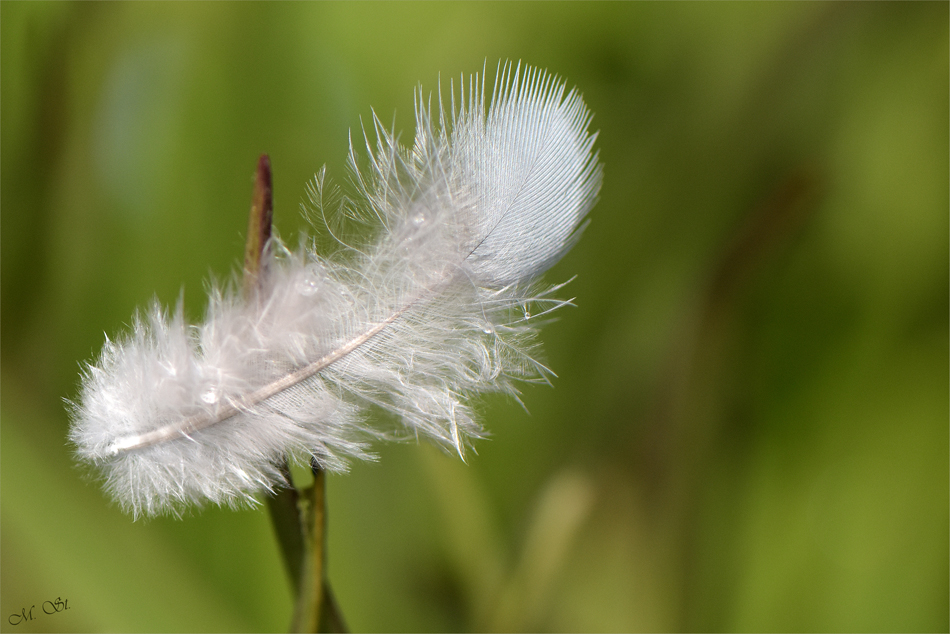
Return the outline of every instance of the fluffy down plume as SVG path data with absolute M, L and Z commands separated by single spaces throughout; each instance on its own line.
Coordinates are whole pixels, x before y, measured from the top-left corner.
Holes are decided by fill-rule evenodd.
M 260 290 L 250 298 L 231 288 L 211 290 L 206 320 L 195 327 L 184 322 L 180 306 L 172 315 L 158 305 L 135 319 L 129 336 L 106 343 L 97 363 L 86 368 L 70 434 L 80 459 L 98 466 L 110 494 L 134 516 L 180 512 L 186 505 L 208 501 L 233 505 L 253 503 L 255 494 L 286 483 L 280 466 L 288 459 L 313 460 L 327 470 L 343 470 L 348 458 L 369 458 L 366 442 L 374 437 L 426 436 L 462 454 L 467 443 L 483 434 L 466 400 L 477 392 L 515 392 L 513 380 L 544 379 L 548 371 L 531 357 L 537 317 L 563 304 L 532 283 L 570 248 L 599 191 L 601 171 L 587 128 L 591 117 L 579 94 L 543 70 L 506 66 L 499 71 L 487 110 L 482 78 L 475 74 L 448 109 L 439 104 L 437 121 L 419 90 L 416 100 L 416 139 L 408 150 L 376 121 L 377 144 L 369 148 L 369 169 L 362 172 L 352 163 L 361 198 L 357 209 L 380 224 L 375 241 L 325 259 L 307 247 L 292 253 L 276 240 L 270 242 Z M 368 424 L 364 413 L 372 404 L 392 413 L 399 422 L 389 431 Z M 322 172 L 312 193 L 322 190 Z

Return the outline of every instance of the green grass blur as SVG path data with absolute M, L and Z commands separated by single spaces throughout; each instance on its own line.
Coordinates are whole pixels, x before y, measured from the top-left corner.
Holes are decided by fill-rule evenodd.
M 4 3 L 0 3 L 0 234 L 2 397 L 0 404 L 0 631 L 284 631 L 291 620 L 289 588 L 266 511 L 204 509 L 185 519 L 136 522 L 121 514 L 70 456 L 64 398 L 75 397 L 80 368 L 153 297 L 202 316 L 205 279 L 228 277 L 242 256 L 255 160 L 267 151 L 274 167 L 276 227 L 293 244 L 308 227 L 298 212 L 307 181 L 325 162 L 336 183 L 345 183 L 348 139 L 374 111 L 412 139 L 412 92 L 511 59 L 547 68 L 579 87 L 592 111 L 606 177 L 584 238 L 546 279 L 578 278 L 563 291 L 577 298 L 542 335 L 555 386 L 524 386 L 524 405 L 489 397 L 479 407 L 492 439 L 480 442 L 467 465 L 426 445 L 379 446 L 380 460 L 330 478 L 329 577 L 354 631 L 718 631 L 946 631 L 950 628 L 948 366 L 950 155 L 948 3 L 608 4 Z M 42 615 L 42 603 L 68 598 L 69 611 Z M 7 617 L 35 605 L 34 620 L 13 627 Z

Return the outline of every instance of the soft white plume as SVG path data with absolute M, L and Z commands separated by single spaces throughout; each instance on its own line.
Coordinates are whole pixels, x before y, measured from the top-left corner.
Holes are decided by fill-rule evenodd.
M 378 235 L 369 245 L 345 248 L 329 259 L 306 247 L 292 253 L 276 240 L 270 243 L 259 293 L 247 299 L 234 289 L 212 289 L 206 320 L 199 326 L 185 324 L 180 306 L 172 315 L 158 305 L 135 319 L 129 336 L 106 343 L 99 361 L 85 370 L 70 435 L 81 459 L 101 468 L 109 492 L 135 516 L 179 511 L 185 505 L 209 500 L 226 504 L 252 503 L 254 494 L 285 483 L 279 467 L 286 458 L 310 459 L 330 470 L 343 470 L 347 457 L 368 458 L 366 442 L 374 436 L 427 436 L 463 454 L 465 444 L 482 433 L 466 400 L 485 390 L 514 393 L 513 380 L 543 379 L 548 371 L 531 357 L 536 317 L 562 304 L 531 284 L 571 246 L 600 189 L 601 171 L 587 128 L 591 117 L 579 94 L 543 70 L 506 66 L 499 71 L 487 110 L 482 77 L 471 76 L 447 109 L 439 102 L 437 119 L 419 90 L 416 101 L 416 138 L 408 150 L 375 120 L 377 142 L 367 171 L 353 167 L 362 198 L 358 211 L 379 221 Z M 401 424 L 387 432 L 366 422 L 366 409 L 373 404 L 394 414 Z M 321 171 L 312 192 L 319 199 L 324 184 Z

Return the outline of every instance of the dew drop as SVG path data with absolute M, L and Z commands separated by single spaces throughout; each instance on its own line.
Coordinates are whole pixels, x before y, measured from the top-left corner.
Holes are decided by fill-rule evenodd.
M 219 397 L 217 389 L 212 387 L 207 390 L 201 394 L 201 400 L 208 404 L 213 404 L 217 402 Z
M 316 280 L 308 277 L 302 280 L 298 285 L 298 292 L 304 296 L 314 296 L 319 290 L 320 283 Z
M 413 215 L 411 218 L 412 223 L 417 227 L 422 226 L 426 221 L 426 217 L 424 213 L 420 211 Z
M 297 283 L 297 289 L 299 294 L 305 296 L 312 296 L 316 294 L 320 291 L 324 277 L 320 268 L 315 265 L 309 265 L 306 271 L 306 275 Z

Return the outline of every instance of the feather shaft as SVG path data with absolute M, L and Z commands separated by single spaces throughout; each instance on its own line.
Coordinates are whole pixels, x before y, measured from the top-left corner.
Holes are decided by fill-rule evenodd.
M 143 448 L 182 437 L 188 437 L 192 433 L 227 420 L 315 375 L 368 341 L 404 313 L 404 309 L 397 312 L 323 357 L 286 375 L 279 379 L 241 398 L 239 402 L 226 404 L 212 415 L 197 415 L 164 426 L 149 432 L 119 439 L 108 449 L 112 455 Z

